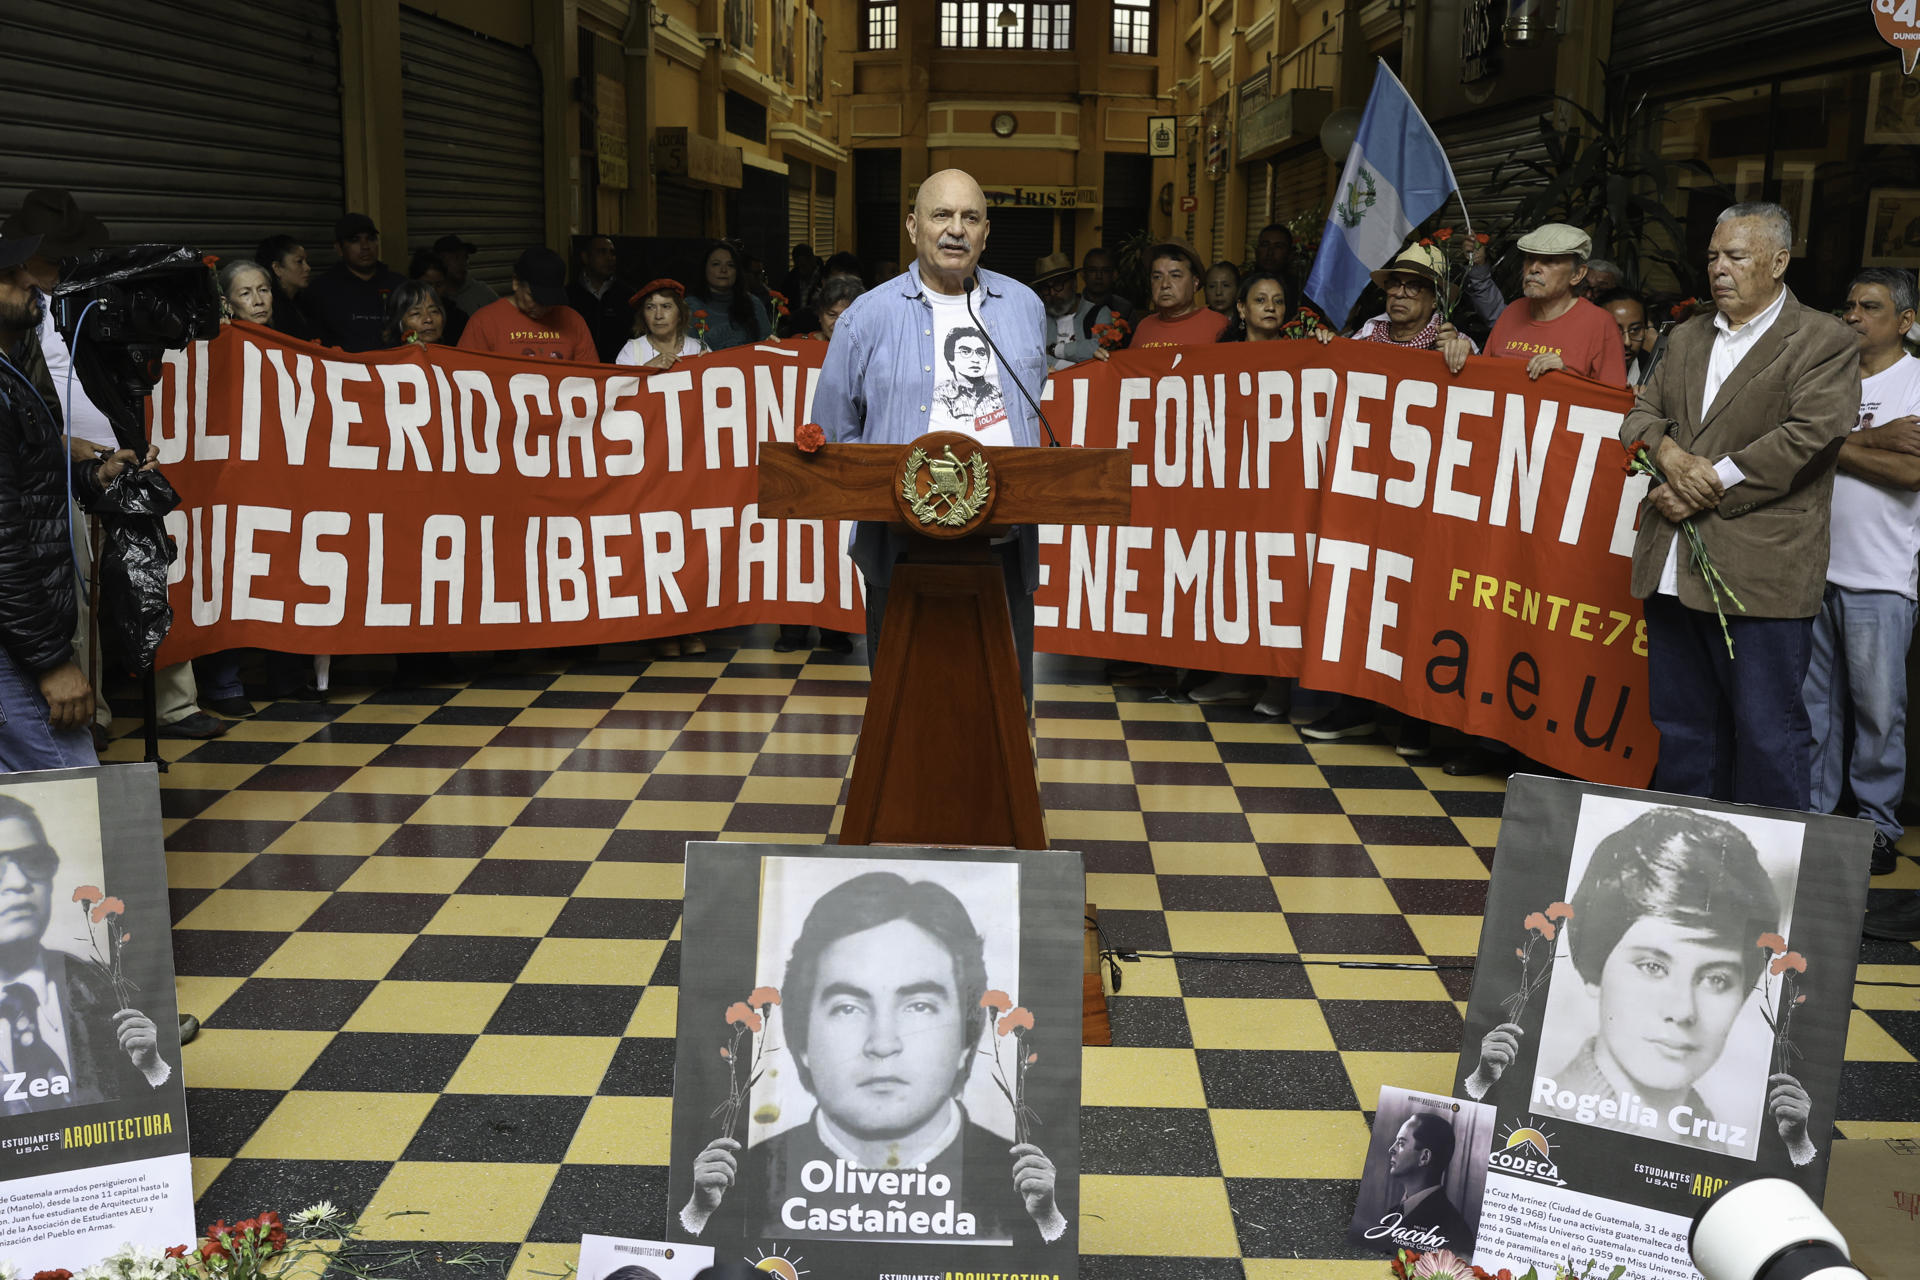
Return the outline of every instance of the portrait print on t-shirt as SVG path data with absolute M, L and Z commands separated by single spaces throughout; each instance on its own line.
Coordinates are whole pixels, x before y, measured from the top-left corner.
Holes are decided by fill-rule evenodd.
M 934 354 L 938 364 L 929 412 L 928 431 L 956 431 L 978 439 L 982 444 L 1007 445 L 1014 443 L 1005 407 L 1002 371 L 984 332 L 967 310 L 965 298 L 957 295 L 951 298 L 939 297 L 934 303 Z

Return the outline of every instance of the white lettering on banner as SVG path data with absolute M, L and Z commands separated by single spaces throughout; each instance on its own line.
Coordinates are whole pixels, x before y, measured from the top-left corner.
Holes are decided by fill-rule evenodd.
M 528 621 L 539 624 L 542 620 L 542 603 L 540 589 L 539 556 L 540 518 L 534 517 L 528 521 L 523 550 L 524 579 L 527 595 Z
M 1371 550 L 1365 545 L 1345 540 L 1321 538 L 1317 551 L 1317 563 L 1333 567 L 1334 572 L 1329 589 L 1329 601 L 1321 655 L 1323 660 L 1332 663 L 1341 661 L 1350 579 L 1353 572 L 1366 570 Z
M 361 406 L 345 394 L 345 384 L 349 382 L 373 382 L 373 374 L 365 364 L 324 359 L 327 392 L 332 416 L 332 427 L 327 464 L 334 469 L 374 471 L 380 468 L 378 447 L 350 443 L 352 428 L 363 421 Z
M 1285 600 L 1283 580 L 1270 576 L 1268 562 L 1274 556 L 1294 557 L 1295 541 L 1292 533 L 1259 531 L 1254 534 L 1255 565 L 1254 570 L 1258 644 L 1270 648 L 1299 649 L 1303 647 L 1302 629 L 1298 625 L 1274 626 L 1271 609 Z
M 765 365 L 754 366 L 755 442 L 774 440 L 791 443 L 794 438 L 795 426 L 795 392 L 798 370 L 791 365 L 778 369 Z M 774 374 L 780 374 L 780 387 L 776 391 Z
M 284 508 L 240 505 L 236 509 L 236 526 L 234 538 L 230 617 L 236 621 L 249 619 L 278 624 L 284 616 L 284 605 L 276 600 L 255 600 L 251 590 L 253 580 L 270 576 L 270 556 L 254 547 L 255 531 L 286 533 L 292 528 L 292 513 Z
M 170 349 L 161 356 L 162 381 L 150 398 L 152 417 L 150 440 L 157 450 L 157 464 L 166 465 L 182 461 L 187 456 L 187 421 L 188 357 L 185 349 Z M 164 392 L 170 381 L 173 394 L 170 401 Z
M 622 477 L 640 474 L 644 468 L 645 438 L 645 417 L 636 409 L 615 407 L 621 399 L 639 394 L 641 380 L 636 374 L 609 377 L 605 384 L 605 410 L 600 421 L 601 434 L 611 443 L 628 445 L 627 453 L 608 456 L 605 460 L 605 471 L 608 477 Z
M 435 621 L 435 584 L 444 584 L 447 592 L 446 623 L 458 626 L 463 620 L 463 595 L 465 576 L 466 522 L 458 515 L 437 514 L 428 516 L 423 526 L 420 576 L 421 626 L 432 626 Z M 439 545 L 444 542 L 449 547 L 446 555 L 439 554 Z
M 1329 487 L 1331 491 L 1372 501 L 1377 495 L 1379 481 L 1377 475 L 1357 469 L 1354 459 L 1355 450 L 1369 448 L 1371 437 L 1371 424 L 1360 417 L 1362 400 L 1383 400 L 1387 390 L 1387 378 L 1379 373 L 1356 372 L 1348 376 L 1346 395 L 1342 413 L 1342 428 Z
M 708 583 L 706 607 L 715 609 L 720 605 L 721 588 L 724 577 L 725 558 L 722 551 L 722 531 L 733 527 L 735 516 L 734 508 L 729 507 L 694 508 L 689 521 L 695 530 L 704 532 L 706 541 L 706 559 L 708 567 Z
M 175 552 L 168 567 L 167 580 L 169 586 L 176 585 L 185 579 L 187 572 L 187 546 L 189 539 L 189 523 L 187 513 L 178 507 L 164 514 L 163 523 L 167 535 L 173 544 Z
M 1651 485 L 1651 477 L 1643 474 L 1634 474 L 1626 479 L 1618 504 L 1609 550 L 1616 555 L 1630 558 L 1637 535 L 1640 507 Z
M 719 434 L 724 430 L 733 435 L 732 466 L 743 468 L 749 465 L 751 442 L 745 403 L 746 387 L 744 372 L 737 367 L 718 367 L 702 370 L 702 395 L 705 459 L 706 469 L 715 470 L 721 467 Z M 722 390 L 727 393 L 726 403 L 719 401 Z
M 1413 408 L 1432 408 L 1438 405 L 1439 389 L 1434 383 L 1405 378 L 1396 387 L 1392 422 L 1389 438 L 1389 452 L 1394 459 L 1411 467 L 1412 475 L 1389 479 L 1384 489 L 1384 500 L 1394 505 L 1417 509 L 1425 501 L 1433 438 L 1428 428 L 1409 419 L 1408 411 Z
M 1131 526 L 1120 526 L 1114 540 L 1112 629 L 1115 633 L 1129 635 L 1145 635 L 1147 631 L 1147 614 L 1127 608 L 1128 597 L 1139 590 L 1139 571 L 1128 564 L 1132 550 L 1151 550 L 1154 540 L 1153 530 Z
M 1257 425 L 1258 461 L 1256 466 L 1257 486 L 1261 489 L 1271 488 L 1271 447 L 1290 440 L 1294 432 L 1293 397 L 1293 379 L 1281 370 L 1260 370 L 1257 376 L 1258 387 L 1255 404 L 1255 417 Z M 1283 403 L 1277 412 L 1270 407 L 1276 399 Z M 1242 389 L 1245 394 L 1245 375 L 1242 375 Z
M 441 471 L 450 473 L 455 470 L 458 455 L 457 436 L 458 426 L 454 409 L 452 385 L 446 371 L 436 364 L 431 367 L 441 419 Z
M 589 588 L 585 571 L 587 549 L 581 522 L 577 517 L 557 516 L 546 519 L 545 551 L 547 566 L 547 608 L 551 620 L 556 623 L 581 621 L 589 615 Z
M 1215 637 L 1224 644 L 1245 645 L 1250 634 L 1246 564 L 1246 530 L 1232 531 L 1234 553 L 1231 564 L 1225 563 L 1228 535 L 1226 530 L 1214 531 L 1212 610 Z M 1223 604 L 1225 585 L 1230 575 L 1234 579 L 1236 589 L 1234 617 L 1229 618 Z
M 1300 437 L 1305 487 L 1310 490 L 1320 488 L 1320 478 L 1334 421 L 1334 408 L 1339 379 L 1336 371 L 1325 368 L 1312 368 L 1301 371 L 1299 382 L 1299 397 Z
M 1471 522 L 1479 520 L 1480 500 L 1477 496 L 1457 491 L 1453 484 L 1454 473 L 1468 468 L 1472 454 L 1472 443 L 1459 435 L 1461 419 L 1465 417 L 1491 418 L 1494 402 L 1493 392 L 1482 389 L 1450 387 L 1445 406 L 1439 455 L 1435 468 L 1432 510 L 1437 514 L 1453 516 Z
M 824 601 L 826 592 L 826 575 L 824 526 L 821 520 L 795 520 L 786 522 L 786 578 L 783 598 L 790 602 L 817 603 Z M 805 574 L 805 565 L 809 552 L 814 571 L 811 579 Z
M 193 397 L 192 406 L 194 453 L 196 457 L 211 460 L 223 460 L 228 457 L 229 441 L 225 435 L 209 435 L 206 421 L 209 377 L 209 363 L 208 344 L 205 340 L 193 343 Z
M 530 400 L 536 402 L 535 407 L 543 418 L 551 415 L 550 383 L 543 374 L 519 373 L 511 376 L 508 383 L 508 396 L 515 412 L 512 445 L 515 465 L 520 475 L 535 478 L 547 477 L 552 471 L 549 438 L 542 433 L 528 448 L 528 437 L 534 419 L 529 407 Z
M 1069 532 L 1068 597 L 1065 625 L 1071 629 L 1079 629 L 1083 595 L 1088 615 L 1088 629 L 1098 632 L 1105 630 L 1107 586 L 1107 569 L 1112 529 L 1109 525 L 1093 527 L 1074 525 Z M 1089 551 L 1088 538 L 1093 538 L 1093 548 Z
M 1185 382 L 1177 376 L 1168 375 L 1158 380 L 1155 390 L 1155 438 L 1152 452 L 1154 483 L 1164 488 L 1181 488 L 1186 482 L 1187 406 Z
M 1196 531 L 1191 549 L 1182 548 L 1178 529 L 1167 529 L 1163 559 L 1162 612 L 1160 635 L 1164 638 L 1172 638 L 1174 613 L 1180 594 L 1190 592 L 1193 596 L 1193 640 L 1200 643 L 1206 640 L 1205 612 L 1198 604 L 1204 600 L 1207 587 L 1207 559 L 1208 531 Z
M 371 513 L 369 517 L 368 582 L 364 622 L 368 626 L 405 627 L 411 624 L 412 604 L 389 604 L 382 599 L 385 570 L 385 513 Z
M 495 516 L 484 514 L 481 518 L 481 601 L 479 617 L 480 624 L 518 624 L 521 617 L 521 607 L 518 601 L 499 601 L 496 596 L 496 579 L 494 534 Z
M 1495 478 L 1488 519 L 1492 526 L 1506 526 L 1517 484 L 1519 499 L 1519 528 L 1528 534 L 1532 531 L 1550 439 L 1558 416 L 1559 403 L 1549 400 L 1540 401 L 1530 444 L 1526 431 L 1526 401 L 1510 396 L 1506 402 Z
M 1193 434 L 1192 441 L 1193 464 L 1192 483 L 1194 489 L 1208 487 L 1208 472 L 1212 475 L 1211 487 L 1225 487 L 1225 464 L 1227 399 L 1224 374 L 1214 374 L 1211 401 L 1204 377 L 1195 376 L 1192 381 L 1194 400 L 1192 415 Z
M 329 592 L 324 602 L 302 602 L 293 610 L 296 625 L 315 627 L 335 626 L 345 620 L 350 564 L 345 553 L 323 550 L 318 546 L 320 537 L 341 537 L 352 531 L 352 519 L 349 513 L 338 511 L 311 511 L 302 522 L 302 536 L 298 562 L 301 581 L 308 586 L 324 587 Z
M 753 577 L 756 566 L 761 574 L 761 599 L 776 599 L 778 575 L 778 522 L 759 518 L 757 504 L 749 503 L 741 510 L 737 578 L 739 604 L 753 599 Z
M 1579 453 L 1566 504 L 1559 539 L 1564 544 L 1576 544 L 1579 540 L 1601 441 L 1618 441 L 1624 414 L 1577 405 L 1570 408 L 1566 430 L 1581 437 Z M 1631 546 L 1624 554 L 1631 557 Z
M 1140 439 L 1139 425 L 1134 416 L 1134 406 L 1137 401 L 1149 399 L 1152 394 L 1152 380 L 1142 377 L 1128 377 L 1120 379 L 1115 448 L 1130 450 Z M 1130 485 L 1134 488 L 1144 488 L 1148 484 L 1149 466 L 1136 462 L 1130 466 Z
M 598 476 L 597 450 L 593 439 L 599 393 L 597 378 L 575 374 L 562 379 L 558 390 L 559 424 L 554 438 L 560 478 L 570 478 L 573 474 L 569 441 L 578 448 L 581 475 L 590 479 Z
M 500 466 L 498 439 L 502 415 L 494 391 L 492 378 L 480 370 L 456 370 L 453 374 L 454 385 L 457 390 L 458 412 L 462 434 L 462 452 L 466 471 L 475 475 L 489 475 L 498 473 Z M 480 404 L 484 411 L 476 434 L 475 402 Z
M 252 341 L 242 341 L 242 368 L 239 459 L 251 462 L 258 459 L 262 401 L 261 386 L 263 380 L 262 349 Z
M 680 514 L 673 511 L 643 513 L 641 518 L 642 554 L 645 570 L 648 614 L 656 616 L 663 612 L 663 601 L 670 602 L 674 612 L 687 613 L 687 606 L 675 576 L 684 565 L 684 537 Z
M 409 364 L 385 364 L 374 367 L 382 385 L 384 418 L 389 434 L 389 446 L 385 468 L 388 472 L 403 470 L 409 448 L 416 469 L 425 473 L 433 470 L 426 443 L 419 430 L 432 422 L 434 407 L 426 373 L 422 367 Z M 403 390 L 411 391 L 411 395 L 402 395 Z
M 1381 641 L 1386 629 L 1398 627 L 1399 604 L 1387 599 L 1388 584 L 1393 581 L 1412 582 L 1414 562 L 1411 557 L 1382 548 L 1376 553 L 1365 666 L 1395 681 L 1401 678 L 1402 660 L 1400 655 L 1385 648 Z
M 623 573 L 623 559 L 609 551 L 608 540 L 613 537 L 628 538 L 632 531 L 632 520 L 626 513 L 615 515 L 591 515 L 588 524 L 592 543 L 594 594 L 597 616 L 601 618 L 639 617 L 639 600 L 637 595 L 615 593 L 612 584 Z M 655 572 L 653 557 L 647 556 L 647 572 L 650 602 Z M 678 547 L 679 516 L 677 512 L 668 512 L 673 517 L 675 541 Z M 648 514 L 642 517 L 643 535 L 648 529 Z M 674 566 L 676 572 L 683 557 L 678 557 Z M 674 596 L 678 599 L 678 587 L 673 587 Z
M 685 368 L 676 368 L 649 376 L 643 385 L 643 390 L 660 395 L 667 448 L 667 471 L 677 473 L 683 469 L 683 422 L 680 397 L 693 388 L 693 374 Z
M 195 626 L 209 626 L 220 621 L 226 576 L 226 504 L 216 504 L 211 509 L 210 538 L 202 539 L 202 509 L 196 507 L 190 514 L 190 537 L 193 559 L 193 578 L 190 597 L 190 616 Z M 210 565 L 204 561 L 210 555 Z

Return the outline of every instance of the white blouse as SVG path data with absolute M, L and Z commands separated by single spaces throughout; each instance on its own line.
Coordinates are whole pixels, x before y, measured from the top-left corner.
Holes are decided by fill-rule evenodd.
M 623 365 L 636 366 L 647 364 L 662 353 L 653 343 L 650 336 L 644 334 L 628 340 L 616 357 L 615 363 Z M 698 356 L 709 353 L 707 346 L 697 338 L 686 336 L 676 354 L 680 357 Z

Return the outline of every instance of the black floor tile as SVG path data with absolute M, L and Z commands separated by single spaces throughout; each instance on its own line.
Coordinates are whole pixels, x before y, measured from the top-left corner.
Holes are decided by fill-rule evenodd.
M 1191 1048 L 1193 1043 L 1184 1003 L 1180 997 L 1133 996 L 1125 994 L 1125 980 L 1139 967 L 1122 962 L 1122 985 L 1121 994 L 1109 994 L 1108 1007 L 1114 1045 L 1124 1047 Z M 1165 960 L 1142 963 L 1165 964 Z
M 376 851 L 379 855 L 393 857 L 440 857 L 481 858 L 498 840 L 506 828 L 477 826 L 416 824 L 402 826 L 386 839 Z
M 440 1093 L 473 1046 L 476 1036 L 451 1034 L 341 1032 L 335 1035 L 298 1082 L 298 1089 L 402 1093 Z
M 187 976 L 226 977 L 249 977 L 286 941 L 286 934 L 277 932 L 183 929 L 176 928 L 172 935 L 176 974 Z
M 1350 820 L 1361 841 L 1368 845 L 1467 845 L 1468 841 L 1450 818 L 1400 815 L 1351 815 Z
M 1359 1105 L 1339 1054 L 1327 1051 L 1198 1049 L 1199 1070 L 1208 1107 L 1216 1109 L 1317 1110 L 1359 1110 Z
M 1220 912 L 1279 911 L 1281 906 L 1270 879 L 1263 876 L 1206 875 L 1162 875 L 1157 878 L 1162 909 L 1168 911 L 1215 911 Z
M 494 1013 L 486 1029 L 487 1034 L 557 1036 L 619 1036 L 631 1020 L 644 988 L 638 985 L 517 984 L 510 989 Z
M 670 936 L 682 913 L 680 900 L 574 898 L 567 903 L 546 934 L 551 937 L 630 939 L 664 939 Z
M 505 1096 L 470 1094 L 444 1094 L 437 1099 L 403 1154 L 402 1160 L 522 1163 L 559 1163 L 564 1159 L 590 1099 L 573 1096 Z
M 460 885 L 458 893 L 471 895 L 475 894 L 565 897 L 571 895 L 590 865 L 591 861 L 488 858 L 479 862 Z M 590 829 L 581 833 L 581 840 L 599 839 L 598 833 Z
M 165 847 L 171 852 L 258 853 L 285 833 L 292 823 L 287 821 L 196 819 L 188 821 L 165 839 Z
M 435 893 L 360 892 L 336 892 L 300 926 L 306 932 L 379 933 L 418 934 L 444 904 L 448 895 Z
M 1373 877 L 1378 875 L 1377 869 L 1363 846 L 1351 845 L 1260 843 L 1258 848 L 1265 870 L 1269 875 L 1291 877 Z
M 1319 1006 L 1339 1051 L 1389 1051 L 1459 1053 L 1464 1023 L 1452 1002 L 1441 1000 L 1323 1000 Z
M 1347 1244 L 1345 1234 L 1357 1195 L 1357 1182 L 1341 1179 L 1270 1179 L 1228 1178 L 1226 1184 L 1229 1204 L 1234 1214 L 1243 1257 L 1264 1257 L 1346 1259 L 1373 1258 L 1379 1262 L 1381 1274 L 1386 1275 L 1388 1258 L 1374 1251 Z
M 1243 814 L 1236 812 L 1155 812 L 1142 814 L 1148 840 L 1158 842 L 1247 843 L 1253 840 L 1252 832 Z
M 628 1038 L 621 1040 L 597 1093 L 610 1096 L 672 1096 L 675 1070 L 676 1041 L 669 1038 Z
M 221 887 L 232 889 L 319 891 L 330 892 L 337 889 L 363 865 L 364 858 L 354 855 L 261 854 L 256 855 Z
M 1382 914 L 1340 914 L 1287 912 L 1287 920 L 1297 950 L 1301 953 L 1380 955 L 1422 954 L 1414 933 L 1401 916 Z
M 1108 946 L 1115 949 L 1139 951 L 1167 951 L 1171 947 L 1163 913 L 1157 911 L 1104 909 L 1099 912 L 1099 922 Z
M 217 1029 L 312 1030 L 339 1031 L 377 984 L 372 981 L 250 978 L 228 997 L 211 1017 L 202 1020 L 207 1027 Z
M 666 1238 L 668 1207 L 668 1169 L 664 1166 L 572 1164 L 560 1167 L 545 1203 L 529 1233 L 529 1242 L 574 1244 L 586 1233 L 602 1233 L 620 1237 L 658 1240 Z
M 284 1206 L 304 1207 L 323 1200 L 330 1201 L 350 1219 L 358 1219 L 390 1168 L 389 1162 L 237 1159 L 229 1163 L 195 1202 L 199 1222 L 208 1223 L 218 1220 L 237 1221 L 257 1215 L 263 1207 Z
M 1252 999 L 1312 999 L 1314 992 L 1304 967 L 1292 956 L 1248 956 L 1238 958 L 1210 959 L 1184 958 L 1175 962 L 1181 992 L 1190 997 Z
M 696 841 L 710 841 L 716 839 L 718 833 L 701 831 L 649 831 L 625 829 L 612 831 L 596 860 L 684 863 L 686 843 Z
M 538 946 L 539 940 L 534 938 L 452 935 L 426 935 L 414 938 L 386 976 L 390 981 L 440 981 L 515 982 Z
M 1219 1177 L 1220 1168 L 1208 1114 L 1204 1108 L 1082 1107 L 1080 1114 L 1081 1167 L 1084 1174 L 1177 1177 Z
M 186 1092 L 189 1129 L 193 1154 L 203 1158 L 231 1158 L 236 1156 L 284 1097 L 283 1091 L 275 1090 L 188 1088 Z

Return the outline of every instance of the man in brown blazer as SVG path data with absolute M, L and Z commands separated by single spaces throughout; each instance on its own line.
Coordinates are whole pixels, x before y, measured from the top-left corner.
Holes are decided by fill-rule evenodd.
M 1802 305 L 1782 283 L 1793 243 L 1790 219 L 1778 205 L 1743 202 L 1721 213 L 1707 254 L 1716 313 L 1687 321 L 1671 333 L 1667 352 L 1622 425 L 1625 445 L 1645 444 L 1668 480 L 1648 493 L 1633 557 L 1632 592 L 1645 601 L 1651 715 L 1662 736 L 1655 789 L 1716 799 L 1802 809 L 1809 803 L 1811 732 L 1801 693 L 1825 585 L 1834 465 L 1859 405 L 1858 343 L 1841 320 Z M 1745 610 L 1724 601 L 1733 654 L 1722 635 L 1711 592 L 1679 529 L 1692 518 L 1709 556 Z

